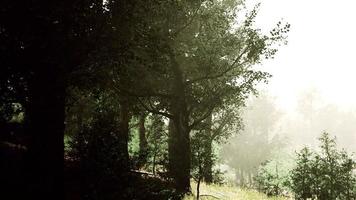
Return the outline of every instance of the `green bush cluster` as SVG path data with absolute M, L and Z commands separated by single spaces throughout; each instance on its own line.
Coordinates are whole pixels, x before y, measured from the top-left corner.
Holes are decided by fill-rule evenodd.
M 70 158 L 75 162 L 81 174 L 79 175 L 83 190 L 87 199 L 105 199 L 112 186 L 117 186 L 119 181 L 123 181 L 124 177 L 118 176 L 125 170 L 121 164 L 123 157 L 122 153 L 123 151 L 120 147 L 120 140 L 118 136 L 115 118 L 113 117 L 113 113 L 107 112 L 98 112 L 96 115 L 96 119 L 84 126 L 82 130 L 75 135 L 73 137 L 69 144 L 71 148 L 69 154 Z
M 273 159 L 275 160 L 270 160 L 266 162 L 265 162 L 259 167 L 257 175 L 254 177 L 255 183 L 257 190 L 264 193 L 268 196 L 277 196 L 285 194 L 289 191 L 290 180 L 288 179 L 290 178 L 288 173 L 290 168 L 285 161 L 277 159 Z
M 355 166 L 355 162 L 349 154 L 344 150 L 338 150 L 336 146 L 336 138 L 330 138 L 329 134 L 323 133 L 319 139 L 321 143 L 319 152 L 312 151 L 306 147 L 302 149 L 298 154 L 297 152 L 296 167 L 291 172 L 291 189 L 295 194 L 295 199 L 317 199 L 334 200 L 338 199 L 347 200 L 356 200 L 356 185 Z

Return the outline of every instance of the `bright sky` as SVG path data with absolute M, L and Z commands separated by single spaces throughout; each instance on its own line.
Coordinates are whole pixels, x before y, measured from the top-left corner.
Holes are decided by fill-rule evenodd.
M 249 9 L 254 3 L 261 2 L 260 12 L 257 18 L 257 26 L 262 28 L 262 30 L 269 30 L 281 19 L 291 24 L 291 30 L 289 34 L 288 45 L 281 47 L 275 59 L 264 63 L 264 69 L 273 75 L 267 88 L 273 96 L 276 96 L 278 101 L 282 108 L 290 109 L 295 106 L 298 94 L 307 89 L 313 87 L 320 91 L 324 101 L 336 104 L 344 108 L 352 107 L 356 108 L 356 11 L 356 0 L 263 0 L 246 0 Z

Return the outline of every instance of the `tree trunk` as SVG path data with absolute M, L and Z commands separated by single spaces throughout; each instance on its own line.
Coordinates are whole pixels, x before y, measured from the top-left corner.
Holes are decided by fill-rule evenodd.
M 190 143 L 189 132 L 187 132 L 186 127 L 182 126 L 179 122 L 179 120 L 170 120 L 169 143 L 169 167 L 170 175 L 173 177 L 176 190 L 183 193 L 190 192 L 190 167 L 191 163 L 190 156 L 191 152 L 190 147 Z
M 119 150 L 120 154 L 121 154 L 119 163 L 120 163 L 119 169 L 121 174 L 126 177 L 128 170 L 129 172 L 129 160 L 128 147 L 129 129 L 129 125 L 130 117 L 128 100 L 126 98 L 122 98 L 120 101 L 120 115 L 119 134 L 120 142 L 119 146 Z
M 173 75 L 173 84 L 172 91 L 175 98 L 171 98 L 171 113 L 173 117 L 170 120 L 169 149 L 170 172 L 174 180 L 175 184 L 175 188 L 178 192 L 183 193 L 190 193 L 190 178 L 191 156 L 190 135 L 189 118 L 186 99 L 185 92 L 185 86 L 184 81 L 183 74 L 177 61 L 176 60 L 173 50 L 169 47 L 168 47 L 171 64 L 172 71 Z
M 154 152 L 152 164 L 152 172 L 155 177 L 156 174 L 156 155 L 157 153 L 155 148 Z
M 200 184 L 204 174 L 203 173 L 203 165 L 202 167 L 203 163 L 200 161 L 204 160 L 201 156 L 199 150 L 198 151 L 198 173 L 197 188 L 196 186 L 197 192 L 197 200 L 199 200 L 200 196 Z
M 174 172 L 175 168 L 173 164 L 174 162 L 175 153 L 174 144 L 175 141 L 174 141 L 177 136 L 176 136 L 177 134 L 175 128 L 173 124 L 174 123 L 172 119 L 169 119 L 168 132 L 168 161 L 169 159 L 168 166 L 168 170 L 170 174 L 170 176 L 174 177 Z
M 205 166 L 204 175 L 204 179 L 207 184 L 211 184 L 213 181 L 213 176 L 212 169 L 213 165 L 212 154 L 212 142 L 213 141 L 209 140 L 206 146 L 206 157 L 207 155 L 205 162 L 206 162 L 204 168 Z
M 197 190 L 197 200 L 199 200 L 200 196 L 200 186 L 201 180 L 200 175 L 199 173 L 199 178 L 198 179 L 196 188 Z
M 209 184 L 213 182 L 213 175 L 212 171 L 213 165 L 213 161 L 212 156 L 213 158 L 212 149 L 212 143 L 213 141 L 211 129 L 212 123 L 212 115 L 211 115 L 207 118 L 206 122 L 207 124 L 206 131 L 206 135 L 207 139 L 206 140 L 205 139 L 206 143 L 204 146 L 205 149 L 206 147 L 205 153 L 206 159 L 205 157 L 204 172 L 204 179 L 207 184 Z
M 64 137 L 65 97 L 65 88 L 63 76 L 55 70 L 48 66 L 36 73 L 30 84 L 30 95 L 28 109 L 28 132 L 30 135 L 31 141 L 28 148 L 27 172 L 28 184 L 28 198 L 33 199 L 64 199 L 64 182 L 63 178 L 64 168 Z
M 138 168 L 141 168 L 145 163 L 146 165 L 147 160 L 148 150 L 148 144 L 146 136 L 145 121 L 146 116 L 145 114 L 141 114 L 140 116 L 139 123 L 139 163 Z

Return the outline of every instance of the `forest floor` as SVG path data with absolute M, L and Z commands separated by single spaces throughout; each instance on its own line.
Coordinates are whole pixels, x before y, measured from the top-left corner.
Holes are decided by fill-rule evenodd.
M 200 199 L 203 200 L 218 200 L 216 199 L 225 200 L 292 200 L 291 198 L 281 197 L 268 197 L 264 194 L 252 189 L 244 189 L 237 187 L 225 185 L 207 185 L 203 183 L 202 183 L 200 187 Z M 191 183 L 193 195 L 187 196 L 182 200 L 195 200 L 196 198 L 196 183 Z

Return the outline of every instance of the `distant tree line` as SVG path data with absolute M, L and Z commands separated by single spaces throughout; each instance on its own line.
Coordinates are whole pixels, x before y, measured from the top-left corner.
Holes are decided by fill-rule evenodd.
M 274 99 L 265 92 L 260 92 L 258 96 L 249 99 L 246 103 L 247 106 L 240 111 L 242 120 L 241 125 L 243 126 L 237 129 L 233 129 L 234 132 L 239 132 L 239 134 L 234 134 L 223 147 L 221 153 L 222 161 L 226 164 L 234 171 L 236 184 L 242 187 L 251 187 L 255 185 L 255 179 L 260 165 L 273 158 L 276 153 L 282 149 L 286 144 L 285 138 L 282 139 L 279 124 L 282 114 L 277 108 L 275 104 Z

